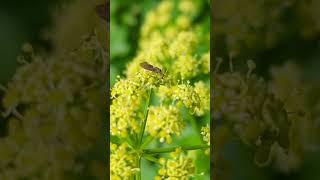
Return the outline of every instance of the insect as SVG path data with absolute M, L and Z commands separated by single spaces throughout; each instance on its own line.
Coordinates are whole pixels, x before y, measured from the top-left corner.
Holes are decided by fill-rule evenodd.
M 163 74 L 161 69 L 150 64 L 146 62 L 142 62 L 141 64 L 140 62 L 140 65 L 143 69 L 154 72 L 160 74 L 164 75 Z
M 109 0 L 108 3 L 103 4 L 96 6 L 96 11 L 99 16 L 107 22 L 111 21 L 109 19 L 109 9 L 110 5 L 109 4 Z

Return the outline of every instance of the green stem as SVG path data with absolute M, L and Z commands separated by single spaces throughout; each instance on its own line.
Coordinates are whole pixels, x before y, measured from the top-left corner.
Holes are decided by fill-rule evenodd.
M 205 149 L 211 147 L 209 146 L 204 144 L 202 145 L 185 146 L 170 147 L 168 148 L 159 148 L 147 149 L 143 150 L 143 153 L 146 154 L 154 154 L 165 153 L 172 152 L 176 150 L 176 148 L 180 148 L 179 147 L 183 150 L 192 150 Z
M 199 129 L 195 118 L 193 115 L 192 116 L 188 110 L 188 115 L 192 126 L 194 130 L 198 133 L 199 133 Z
M 139 157 L 137 162 L 137 166 L 140 170 L 136 173 L 136 175 L 135 179 L 137 180 L 141 180 L 141 166 L 140 168 L 141 164 L 140 166 L 141 162 L 141 157 Z
M 139 134 L 137 138 L 138 142 L 137 143 L 137 148 L 140 149 L 141 147 L 143 137 L 147 121 L 147 117 L 148 117 L 151 96 L 152 92 L 152 88 L 150 88 L 148 92 L 148 95 L 145 110 L 144 115 L 144 119 L 142 123 L 141 124 L 140 130 Z M 136 173 L 135 178 L 137 180 L 141 180 L 141 156 L 139 156 L 137 162 L 137 167 L 140 169 L 139 172 Z
M 141 176 L 140 172 L 137 172 L 135 178 L 135 180 L 140 180 L 141 178 Z
M 158 164 L 160 164 L 159 161 L 160 160 L 156 158 L 149 154 L 145 154 L 144 156 L 143 154 L 143 158 L 151 162 Z
M 134 144 L 131 138 L 129 136 L 128 138 L 127 136 L 126 141 L 131 148 L 133 149 L 134 148 Z
M 188 109 L 186 107 L 187 115 L 188 116 L 192 127 L 197 134 L 200 134 L 200 129 L 197 123 L 197 122 L 196 118 L 192 115 Z M 201 141 L 200 135 L 199 137 L 198 135 L 198 139 Z
M 142 149 L 148 145 L 154 138 L 153 136 L 148 136 L 146 140 L 145 138 L 145 140 L 140 147 Z
M 141 145 L 144 133 L 147 121 L 147 119 L 149 111 L 150 102 L 152 91 L 152 90 L 150 87 L 148 94 L 148 96 L 145 109 L 144 117 L 144 121 L 142 122 L 142 126 L 139 133 L 139 140 L 138 144 L 140 148 L 140 144 Z

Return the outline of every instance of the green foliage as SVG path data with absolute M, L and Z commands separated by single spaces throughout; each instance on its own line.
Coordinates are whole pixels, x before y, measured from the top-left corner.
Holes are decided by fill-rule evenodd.
M 209 174 L 209 162 L 207 157 L 206 163 L 200 162 L 206 156 L 204 151 L 209 152 L 210 142 L 208 142 L 209 122 L 209 81 L 210 63 L 209 30 L 208 26 L 209 16 L 200 14 L 205 2 L 183 0 L 185 1 L 162 1 L 147 9 L 143 17 L 143 24 L 138 28 L 139 36 L 135 35 L 138 40 L 134 57 L 127 62 L 123 75 L 119 75 L 111 91 L 110 124 L 111 144 L 111 179 L 149 179 L 153 178 L 158 179 L 207 179 Z M 119 67 L 112 59 L 111 70 L 115 67 Z M 117 150 L 124 147 L 126 153 Z M 197 17 L 201 20 L 196 21 Z

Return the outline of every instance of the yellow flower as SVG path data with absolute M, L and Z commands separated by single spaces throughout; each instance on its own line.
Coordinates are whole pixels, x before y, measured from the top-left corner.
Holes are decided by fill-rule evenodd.
M 102 122 L 100 116 L 102 112 L 101 106 L 104 100 L 100 98 L 100 92 L 103 86 L 104 79 L 103 74 L 103 68 L 100 64 L 101 58 L 94 58 L 106 52 L 101 47 L 100 42 L 96 41 L 96 36 L 90 33 L 86 38 L 86 42 L 82 42 L 74 51 L 66 53 L 55 53 L 44 56 L 35 53 L 30 45 L 23 46 L 24 55 L 19 57 L 19 62 L 22 63 L 17 69 L 12 79 L 4 89 L 5 93 L 2 99 L 2 105 L 5 109 L 5 116 L 10 115 L 8 119 L 8 133 L 5 140 L 1 142 L 0 154 L 1 158 L 0 166 L 5 167 L 0 174 L 0 179 L 21 179 L 25 178 L 34 179 L 68 179 L 73 178 L 73 176 L 66 178 L 67 174 L 79 174 L 82 170 L 83 165 L 90 162 L 74 161 L 80 156 L 85 156 L 90 148 L 92 148 L 99 134 L 98 127 L 102 127 Z M 77 157 L 71 152 L 77 151 Z
M 200 107 L 195 109 L 196 111 L 195 113 L 199 116 L 203 115 L 206 111 L 209 111 L 210 107 L 210 88 L 202 81 L 198 81 L 195 85 L 194 89 L 195 91 L 199 96 L 200 100 Z
M 201 128 L 201 134 L 203 137 L 203 141 L 207 143 L 207 145 L 211 146 L 210 145 L 210 127 L 208 123 L 207 126 Z M 210 148 L 209 148 L 205 150 L 205 154 L 208 155 L 210 154 Z
M 169 159 L 161 159 L 162 163 L 161 162 L 162 167 L 161 168 L 158 172 L 158 179 L 164 179 L 171 180 L 169 179 L 176 180 L 184 179 L 186 180 L 193 176 L 195 172 L 195 168 L 193 164 L 192 159 L 184 155 L 181 151 L 181 149 L 177 148 L 175 152 L 171 153 L 171 158 Z
M 209 108 L 209 91 L 206 84 L 209 77 L 203 82 L 196 81 L 197 78 L 202 78 L 202 75 L 209 73 L 209 63 L 210 59 L 209 48 L 209 43 L 203 42 L 204 39 L 209 37 L 209 33 L 203 33 L 201 27 L 193 28 L 192 23 L 193 18 L 197 15 L 200 3 L 192 1 L 180 1 L 162 0 L 154 10 L 148 12 L 141 28 L 141 35 L 138 44 L 138 50 L 135 57 L 128 63 L 124 72 L 125 76 L 120 78 L 116 83 L 112 89 L 112 102 L 110 110 L 111 117 L 110 122 L 110 133 L 122 141 L 124 138 L 137 136 L 140 131 L 141 124 L 144 119 L 148 90 L 152 88 L 152 100 L 148 107 L 148 115 L 143 139 L 149 140 L 153 138 L 159 141 L 169 144 L 173 142 L 174 137 L 180 135 L 185 125 L 180 111 L 183 105 L 193 114 L 200 116 L 204 114 Z M 158 175 L 153 179 L 182 180 L 188 180 L 194 173 L 194 169 L 192 160 L 182 154 L 181 149 L 177 149 L 175 152 L 171 153 L 171 159 L 160 158 L 159 161 L 162 167 L 158 170 Z M 155 72 L 145 69 L 139 64 L 146 62 L 153 66 L 161 69 L 161 73 Z M 112 179 L 124 179 L 120 174 L 114 174 Z M 123 174 L 131 172 L 136 168 L 131 167 L 131 171 L 122 169 Z M 132 152 L 128 148 L 127 152 Z
M 130 149 L 127 144 L 123 143 L 124 144 L 117 145 L 110 143 L 111 150 L 110 157 L 110 173 L 111 179 L 118 179 L 129 180 L 132 175 L 133 174 L 137 171 L 139 171 L 139 168 L 135 167 L 135 164 L 136 156 Z
M 169 48 L 169 53 L 172 58 L 176 58 L 180 56 L 185 55 L 192 53 L 195 45 L 196 45 L 197 41 L 197 39 L 195 33 L 190 31 L 185 31 L 179 33 L 176 39 L 174 39 Z
M 190 27 L 191 23 L 191 21 L 189 17 L 182 15 L 183 16 L 179 16 L 176 20 L 176 22 L 177 26 L 183 29 L 185 29 L 189 27 Z
M 210 128 L 208 123 L 207 126 L 201 128 L 201 134 L 203 135 L 203 139 L 209 146 L 210 144 Z
M 187 83 L 188 84 L 179 84 L 174 86 L 168 87 L 164 86 L 160 86 L 158 91 L 157 92 L 158 97 L 160 98 L 161 102 L 177 102 L 176 106 L 182 105 L 186 106 L 190 111 L 190 113 L 195 114 L 198 116 L 202 116 L 205 111 L 209 110 L 209 88 L 205 87 L 203 83 L 197 83 L 195 87 Z
M 157 9 L 157 13 L 162 14 L 166 14 L 170 12 L 174 6 L 173 2 L 169 0 L 165 0 L 163 1 L 158 5 Z
M 206 74 L 208 74 L 210 71 L 210 52 L 206 52 L 208 53 L 203 54 L 201 58 L 202 71 Z
M 165 31 L 165 37 L 168 39 L 172 39 L 177 35 L 179 31 L 178 30 L 175 26 L 170 26 L 166 28 Z
M 179 3 L 178 8 L 182 13 L 188 14 L 189 13 L 194 14 L 197 10 L 197 4 L 193 2 L 195 1 L 190 0 L 183 0 Z
M 178 76 L 180 76 L 182 80 L 189 79 L 190 79 L 200 74 L 199 62 L 196 58 L 189 54 L 185 54 L 187 55 L 182 55 L 178 57 L 178 59 L 174 62 L 173 67 L 173 73 Z
M 183 121 L 178 108 L 175 106 L 160 106 L 158 107 L 152 106 L 149 108 L 149 112 L 146 129 L 149 134 L 150 132 L 151 136 L 154 136 L 160 138 L 160 142 L 165 142 L 169 144 L 173 141 L 172 140 L 171 136 L 173 135 L 177 135 L 179 136 L 184 125 Z

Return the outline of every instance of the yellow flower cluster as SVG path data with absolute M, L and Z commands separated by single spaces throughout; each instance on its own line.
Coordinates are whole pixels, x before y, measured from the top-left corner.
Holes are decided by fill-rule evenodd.
M 119 79 L 112 89 L 111 95 L 113 99 L 110 109 L 111 118 L 110 121 L 110 127 L 111 135 L 125 137 L 130 133 L 139 133 L 139 125 L 144 116 L 141 107 L 143 100 L 146 99 L 147 89 L 154 88 L 157 95 L 164 106 L 156 107 L 158 106 L 151 106 L 149 110 L 150 111 L 147 126 L 147 131 L 153 136 L 158 136 L 161 142 L 171 143 L 171 134 L 179 135 L 183 124 L 180 116 L 178 107 L 184 105 L 193 113 L 200 116 L 209 111 L 209 87 L 202 81 L 197 82 L 194 87 L 189 84 L 180 84 L 173 86 L 168 86 L 169 82 L 172 83 L 172 80 L 164 78 L 155 73 L 146 71 L 142 69 L 134 76 L 124 79 Z M 164 105 L 166 104 L 172 104 L 172 105 Z M 171 106 L 174 104 L 177 106 Z
M 184 105 L 185 106 L 190 110 L 192 114 L 195 114 L 199 116 L 203 115 L 204 113 L 205 112 L 209 110 L 209 98 L 209 87 L 206 85 L 201 81 L 200 81 L 195 84 L 195 86 L 191 86 L 190 84 L 180 84 L 173 86 L 160 86 L 158 92 L 157 90 L 157 94 L 162 102 L 176 102 L 178 106 Z
M 110 178 L 113 180 L 129 180 L 132 175 L 133 174 L 138 171 L 140 171 L 140 169 L 135 167 L 136 161 L 136 156 L 130 149 L 127 144 L 115 145 L 117 144 L 110 143 L 110 151 L 111 149 L 110 158 Z
M 176 79 L 188 79 L 196 77 L 202 74 L 208 74 L 210 70 L 210 53 L 208 52 L 204 54 L 196 54 L 195 49 L 200 43 L 196 40 L 200 38 L 194 31 L 182 31 L 176 37 L 172 38 L 164 38 L 160 36 L 152 41 L 148 41 L 149 43 L 147 48 L 141 50 L 137 56 L 127 67 L 126 76 L 134 75 L 139 69 L 139 63 L 146 61 L 160 68 L 165 68 Z
M 165 78 L 161 78 L 162 76 L 153 72 L 149 72 L 145 70 L 140 67 L 140 71 L 130 78 L 124 79 L 119 78 L 112 89 L 111 94 L 112 99 L 112 103 L 110 107 L 110 129 L 111 135 L 116 136 L 125 137 L 131 133 L 138 133 L 139 129 L 139 125 L 143 117 L 143 109 L 141 109 L 142 101 L 147 98 L 146 95 L 147 90 L 151 88 L 155 88 L 161 84 L 165 83 Z
M 315 107 L 320 101 L 318 97 L 313 94 L 310 87 L 314 86 L 313 82 L 306 82 L 303 77 L 301 69 L 292 63 L 288 63 L 281 67 L 272 68 L 271 75 L 272 79 L 267 82 L 260 77 L 251 72 L 256 67 L 252 61 L 248 61 L 248 65 L 249 69 L 247 74 L 238 72 L 226 72 L 216 74 L 213 87 L 213 96 L 214 119 L 221 119 L 222 123 L 216 131 L 219 132 L 219 128 L 227 129 L 228 133 L 224 130 L 224 135 L 216 135 L 222 139 L 216 139 L 215 142 L 223 141 L 219 145 L 225 143 L 226 137 L 234 133 L 241 139 L 242 143 L 254 148 L 254 162 L 259 166 L 266 166 L 271 164 L 275 166 L 277 170 L 284 172 L 289 172 L 293 171 L 301 165 L 304 155 L 319 143 L 318 138 L 320 134 L 317 130 L 315 121 L 319 116 L 319 111 Z M 310 99 L 313 99 L 311 104 Z
M 203 141 L 205 141 L 210 147 L 210 127 L 208 123 L 207 126 L 201 128 L 201 134 L 203 137 Z M 205 152 L 205 154 L 209 155 L 210 153 L 210 149 L 207 149 Z
M 207 142 L 208 145 L 210 145 L 210 128 L 208 124 L 207 125 L 207 126 L 201 128 L 201 134 L 203 135 L 203 139 L 206 143 Z
M 195 83 L 194 90 L 199 96 L 200 100 L 200 104 L 199 108 L 196 108 L 195 111 L 196 115 L 198 115 L 199 116 L 204 114 L 205 112 L 209 110 L 210 106 L 210 97 L 207 96 L 210 94 L 210 89 L 207 84 L 206 84 L 202 81 L 197 81 L 199 82 Z
M 68 179 L 67 171 L 72 174 L 77 174 L 82 171 L 85 166 L 85 162 L 76 161 L 77 157 L 75 153 L 80 156 L 88 152 L 95 144 L 97 139 L 100 137 L 99 130 L 102 126 L 101 118 L 103 99 L 100 98 L 100 92 L 103 87 L 103 67 L 99 65 L 105 57 L 101 57 L 101 53 L 105 50 L 98 48 L 102 46 L 94 34 L 84 38 L 82 43 L 77 50 L 63 54 L 47 56 L 38 55 L 33 50 L 32 46 L 28 44 L 23 47 L 24 52 L 24 56 L 19 57 L 19 62 L 23 64 L 18 68 L 12 79 L 4 89 L 5 93 L 2 99 L 2 104 L 4 109 L 3 116 L 8 119 L 9 124 L 8 129 L 8 135 L 0 140 L 0 156 L 1 160 L 0 175 L 0 179 L 15 179 L 32 178 L 46 179 L 50 178 L 55 179 Z
M 112 104 L 110 107 L 110 131 L 111 135 L 116 135 L 121 137 L 125 137 L 128 135 L 129 131 L 137 133 L 138 131 L 138 122 L 135 121 L 135 118 L 140 115 L 137 107 L 139 107 L 141 103 L 141 99 L 144 91 L 138 87 L 138 85 L 134 82 L 130 80 L 123 79 L 118 81 L 111 92 L 111 95 L 113 99 Z M 125 111 L 123 110 L 125 107 Z
M 240 54 L 249 50 L 251 51 L 249 52 L 258 51 L 265 48 L 274 48 L 277 44 L 296 38 L 316 39 L 320 32 L 319 13 L 318 8 L 320 4 L 318 0 L 302 1 L 293 0 L 279 1 L 266 1 L 268 2 L 251 0 L 227 0 L 223 1 L 214 1 L 212 10 L 214 26 L 212 26 L 213 30 L 214 45 L 225 45 L 228 52 L 232 52 L 236 54 Z M 291 22 L 301 25 L 299 27 L 295 27 Z
M 205 74 L 209 74 L 210 70 L 210 52 L 206 52 L 208 53 L 203 54 L 200 61 L 202 61 L 201 66 L 202 70 Z
M 132 62 L 127 66 L 126 75 L 129 76 L 134 75 L 139 69 L 139 64 L 144 61 L 146 61 L 164 70 L 169 72 L 170 76 L 176 80 L 183 79 L 187 80 L 203 74 L 208 74 L 210 70 L 209 64 L 210 58 L 209 39 L 207 39 L 208 32 L 204 34 L 200 26 L 184 28 L 182 28 L 173 23 L 174 21 L 170 18 L 177 19 L 181 16 L 191 22 L 195 16 L 199 13 L 198 10 L 203 2 L 199 1 L 182 0 L 177 2 L 166 0 L 160 3 L 154 11 L 150 11 L 146 16 L 146 19 L 142 27 L 141 38 L 139 42 L 140 50 Z M 197 48 L 204 45 L 207 46 L 206 53 L 200 52 L 202 53 L 197 52 Z M 163 19 L 168 19 L 168 16 L 170 16 L 168 22 L 161 25 L 157 24 Z M 177 18 L 175 14 L 179 14 Z M 202 42 L 204 38 L 206 41 Z
M 148 12 L 145 19 L 144 24 L 141 29 L 142 41 L 146 40 L 150 38 L 153 39 L 153 37 L 161 35 L 171 38 L 178 34 L 178 32 L 185 30 L 191 26 L 192 20 L 198 13 L 199 9 L 200 3 L 199 1 L 183 0 L 177 2 L 169 0 L 163 0 L 157 7 L 154 11 Z
M 50 42 L 50 51 L 45 51 L 46 48 L 40 47 L 41 52 L 34 51 L 33 45 L 27 44 L 22 46 L 23 55 L 17 58 L 19 63 L 15 73 L 6 86 L 0 86 L 1 91 L 1 114 L 5 120 L 5 134 L 0 140 L 0 179 L 57 179 L 61 180 L 68 179 L 76 179 L 83 175 L 106 179 L 106 174 L 100 170 L 107 168 L 103 160 L 104 154 L 96 154 L 96 160 L 88 158 L 89 152 L 96 151 L 99 143 L 103 141 L 100 132 L 103 132 L 102 107 L 106 100 L 101 97 L 101 92 L 105 92 L 106 76 L 107 68 L 106 63 L 107 53 L 106 49 L 107 35 L 107 27 L 96 14 L 95 10 L 96 2 L 76 0 L 71 3 L 64 4 L 63 8 L 57 8 L 58 12 L 54 15 L 53 26 L 40 35 L 46 42 Z
M 177 32 L 175 36 L 166 36 L 160 33 L 156 33 L 151 39 L 143 38 L 147 36 L 152 32 L 159 32 L 167 27 L 157 24 L 160 21 L 154 21 L 155 15 L 159 20 L 163 15 L 165 19 L 177 9 L 186 13 L 191 18 L 195 15 L 197 7 L 192 5 L 195 1 L 183 1 L 176 3 L 172 1 L 162 1 L 156 9 L 148 13 L 145 21 L 142 27 L 142 36 L 140 42 L 141 48 L 136 57 L 128 64 L 125 72 L 126 78 L 118 80 L 112 89 L 111 96 L 112 96 L 111 115 L 111 121 L 110 126 L 112 135 L 126 137 L 130 132 L 137 133 L 139 123 L 142 118 L 142 112 L 140 107 L 146 93 L 146 89 L 152 88 L 156 91 L 162 102 L 176 101 L 180 101 L 194 113 L 198 115 L 202 115 L 209 110 L 209 87 L 203 83 L 197 83 L 193 86 L 188 83 L 179 83 L 183 80 L 188 80 L 209 73 L 210 69 L 209 64 L 210 58 L 209 47 L 206 54 L 198 54 L 195 50 L 199 43 L 198 39 L 202 39 L 205 34 L 192 30 L 184 31 L 177 27 L 170 27 Z M 141 62 L 147 62 L 163 70 L 162 74 L 151 72 L 140 67 Z M 144 47 L 143 43 L 149 44 Z
M 139 41 L 139 48 L 135 57 L 128 63 L 124 72 L 125 76 L 118 79 L 111 91 L 112 101 L 110 109 L 110 125 L 111 139 L 116 139 L 122 142 L 128 141 L 133 148 L 142 149 L 148 145 L 154 138 L 162 143 L 173 144 L 173 137 L 181 135 L 185 126 L 182 113 L 185 106 L 191 117 L 192 115 L 202 116 L 209 111 L 209 100 L 210 93 L 209 88 L 210 54 L 209 31 L 204 31 L 205 27 L 199 26 L 191 26 L 194 19 L 199 13 L 199 8 L 204 1 L 193 1 L 189 0 L 175 1 L 164 0 L 160 2 L 154 10 L 148 12 L 141 29 L 141 35 Z M 181 154 L 181 149 L 171 155 L 173 159 L 165 160 L 161 160 L 163 166 L 161 175 L 156 178 L 165 179 L 189 179 L 195 171 L 192 160 Z M 117 169 L 121 172 L 121 167 L 110 167 Z M 158 71 L 152 71 L 152 67 L 156 67 Z M 145 62 L 151 66 L 144 67 Z M 151 148 L 149 152 L 156 149 Z M 152 92 L 149 98 L 149 92 Z
M 195 168 L 193 164 L 192 159 L 184 155 L 183 154 L 181 148 L 177 148 L 174 152 L 170 153 L 171 159 L 167 159 L 161 158 L 160 157 L 159 162 L 162 166 L 163 167 L 158 170 L 158 176 L 155 177 L 155 180 L 187 180 L 194 176 L 195 170 Z
M 172 58 L 176 58 L 182 56 L 187 56 L 185 55 L 190 54 L 194 51 L 193 50 L 197 44 L 197 38 L 194 32 L 183 31 L 178 34 L 178 35 L 172 42 L 170 45 L 169 49 L 169 53 L 171 57 Z
M 180 114 L 179 109 L 175 106 L 170 105 L 168 106 L 158 106 L 160 107 L 152 106 L 150 107 L 149 112 L 147 123 L 147 132 L 151 134 L 151 136 L 158 137 L 159 137 L 160 142 L 165 142 L 171 145 L 172 141 L 171 135 L 174 134 L 179 136 L 181 134 L 181 130 L 184 126 L 184 123 Z

